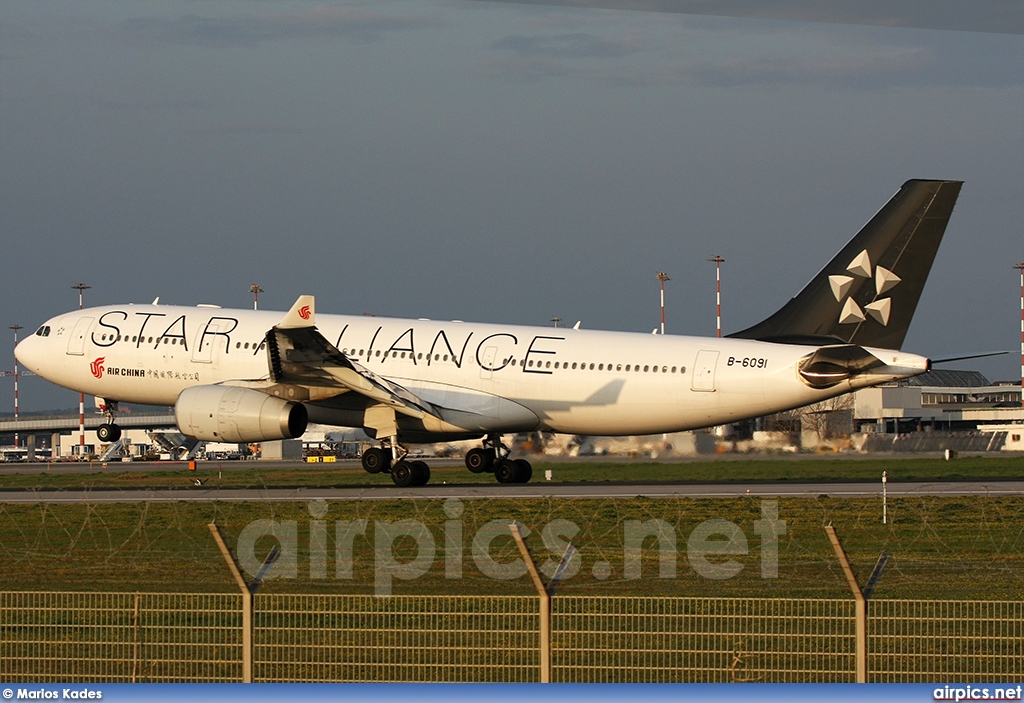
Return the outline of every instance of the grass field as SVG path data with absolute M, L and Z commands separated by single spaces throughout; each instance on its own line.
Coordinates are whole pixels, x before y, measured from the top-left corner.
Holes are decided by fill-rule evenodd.
M 950 462 L 942 459 L 904 456 L 857 458 L 825 455 L 795 458 L 734 458 L 676 463 L 629 461 L 546 461 L 541 457 L 533 460 L 535 482 L 542 480 L 545 470 L 552 470 L 554 483 L 623 482 L 811 481 L 880 481 L 882 472 L 887 471 L 889 480 L 1024 479 L 1024 457 L 998 457 L 966 456 Z M 101 472 L 99 465 L 57 464 L 50 473 L 29 473 L 16 466 L 6 467 L 0 477 L 0 490 L 21 489 L 124 488 L 178 488 L 189 485 L 199 476 L 210 486 L 260 488 L 306 486 L 390 485 L 390 478 L 383 474 L 371 476 L 354 464 L 306 464 L 261 466 L 259 462 L 198 462 L 196 472 L 189 472 L 183 463 L 169 469 L 110 471 L 114 463 Z M 467 484 L 495 482 L 492 474 L 474 474 L 466 470 L 459 458 L 451 463 L 432 467 L 431 483 Z M 219 477 L 219 468 L 225 469 Z
M 281 593 L 374 593 L 383 575 L 389 574 L 392 594 L 532 594 L 529 577 L 495 578 L 491 572 L 520 558 L 506 527 L 514 519 L 533 531 L 526 539 L 538 563 L 558 562 L 563 547 L 543 542 L 544 528 L 571 539 L 581 555 L 578 573 L 563 583 L 559 592 L 576 594 L 849 598 L 849 593 L 822 527 L 834 523 L 863 584 L 882 550 L 892 557 L 875 594 L 880 598 L 975 599 L 1019 600 L 1024 592 L 1024 497 L 910 498 L 889 500 L 889 524 L 882 525 L 878 499 L 846 500 L 823 496 L 805 499 L 650 499 L 424 500 L 317 503 L 0 504 L 0 562 L 4 590 L 90 590 L 231 592 L 236 588 L 206 526 L 216 520 L 234 551 L 260 560 L 276 541 L 270 536 L 252 537 L 269 529 L 267 521 L 244 530 L 258 520 L 277 521 L 285 551 L 275 570 L 294 564 L 294 574 L 267 581 L 265 590 Z M 770 554 L 763 549 L 758 524 L 774 506 L 785 529 L 778 542 L 777 578 L 761 574 Z M 630 559 L 626 534 L 642 523 L 661 528 L 663 543 L 649 535 L 642 543 L 639 578 L 626 578 Z M 701 559 L 689 542 L 714 519 L 719 532 L 702 537 L 718 551 Z M 365 529 L 351 540 L 351 578 L 344 571 L 346 521 L 366 520 Z M 709 578 L 707 566 L 730 565 L 743 567 L 731 578 Z M 491 534 L 485 558 L 474 552 L 474 539 Z M 732 552 L 721 548 L 731 531 Z M 403 528 L 418 536 L 392 536 Z

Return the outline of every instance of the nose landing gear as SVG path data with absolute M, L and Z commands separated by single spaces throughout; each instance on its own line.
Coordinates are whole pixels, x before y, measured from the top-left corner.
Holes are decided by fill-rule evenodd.
M 121 428 L 114 422 L 115 413 L 117 410 L 117 401 L 106 401 L 102 408 L 105 416 L 106 422 L 97 428 L 97 436 L 100 442 L 105 444 L 116 442 L 120 439 L 122 433 Z

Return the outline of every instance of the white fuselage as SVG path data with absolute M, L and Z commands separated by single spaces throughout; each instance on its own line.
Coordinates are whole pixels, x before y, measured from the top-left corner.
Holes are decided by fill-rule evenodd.
M 798 363 L 818 347 L 753 341 L 553 328 L 318 314 L 316 328 L 351 359 L 435 405 L 452 428 L 483 432 L 507 432 L 537 429 L 564 433 L 602 435 L 648 434 L 712 426 L 808 404 L 859 388 L 926 371 L 928 359 L 896 351 L 870 350 L 888 366 L 821 391 L 810 387 L 798 375 Z M 182 390 L 193 386 L 265 379 L 268 375 L 268 354 L 262 345 L 266 332 L 281 320 L 282 312 L 153 305 L 123 305 L 78 310 L 52 318 L 17 347 L 17 359 L 35 373 L 61 386 L 110 400 L 173 406 Z

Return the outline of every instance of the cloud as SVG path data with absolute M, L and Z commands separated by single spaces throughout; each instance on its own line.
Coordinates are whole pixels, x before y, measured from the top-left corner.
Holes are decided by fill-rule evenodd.
M 793 25 L 761 20 L 742 21 L 706 18 L 681 18 L 675 22 L 642 22 L 643 13 L 614 13 L 619 23 L 587 27 L 586 31 L 508 35 L 489 45 L 493 57 L 483 68 L 489 77 L 532 81 L 566 76 L 613 85 L 696 85 L 708 87 L 764 86 L 805 86 L 870 90 L 909 86 L 1020 86 L 1024 80 L 1019 71 L 1021 41 L 1015 36 L 974 33 L 947 34 L 907 29 L 892 30 L 864 27 L 812 24 Z M 578 61 L 595 57 L 604 60 Z
M 308 130 L 287 125 L 260 122 L 248 123 L 239 122 L 233 124 L 201 130 L 203 133 L 221 136 L 243 136 L 247 135 L 262 136 L 300 136 L 308 134 Z
M 121 40 L 139 44 L 157 42 L 180 45 L 220 47 L 249 47 L 277 41 L 318 38 L 363 41 L 375 41 L 394 31 L 406 31 L 432 25 L 435 20 L 426 16 L 418 16 L 404 11 L 397 17 L 362 7 L 344 6 L 320 6 L 299 14 L 245 14 L 233 16 L 215 17 L 191 14 L 171 19 L 151 17 L 129 19 L 119 25 L 115 33 Z
M 714 61 L 701 60 L 677 64 L 674 68 L 678 75 L 701 85 L 712 87 L 791 85 L 841 86 L 864 89 L 890 87 L 894 85 L 912 83 L 919 84 L 925 77 L 925 68 L 933 64 L 934 57 L 920 47 L 895 47 L 884 51 L 826 57 L 818 55 L 812 57 L 790 56 L 752 56 Z
M 598 37 L 588 33 L 578 32 L 565 34 L 537 36 L 515 35 L 506 36 L 492 44 L 491 48 L 497 50 L 510 51 L 522 57 L 565 59 L 618 58 L 637 52 L 637 48 L 629 46 L 622 42 Z
M 1019 0 L 926 0 L 858 0 L 854 3 L 847 0 L 486 0 L 497 2 L 565 7 L 689 14 L 827 23 L 1015 34 L 1024 34 L 1024 8 Z

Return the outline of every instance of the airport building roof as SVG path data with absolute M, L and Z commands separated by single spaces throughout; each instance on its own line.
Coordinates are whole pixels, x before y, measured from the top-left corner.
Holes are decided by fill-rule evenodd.
M 977 371 L 934 369 L 927 373 L 904 380 L 899 384 L 911 387 L 955 387 L 959 388 L 978 387 L 985 387 L 993 384 L 981 373 Z

